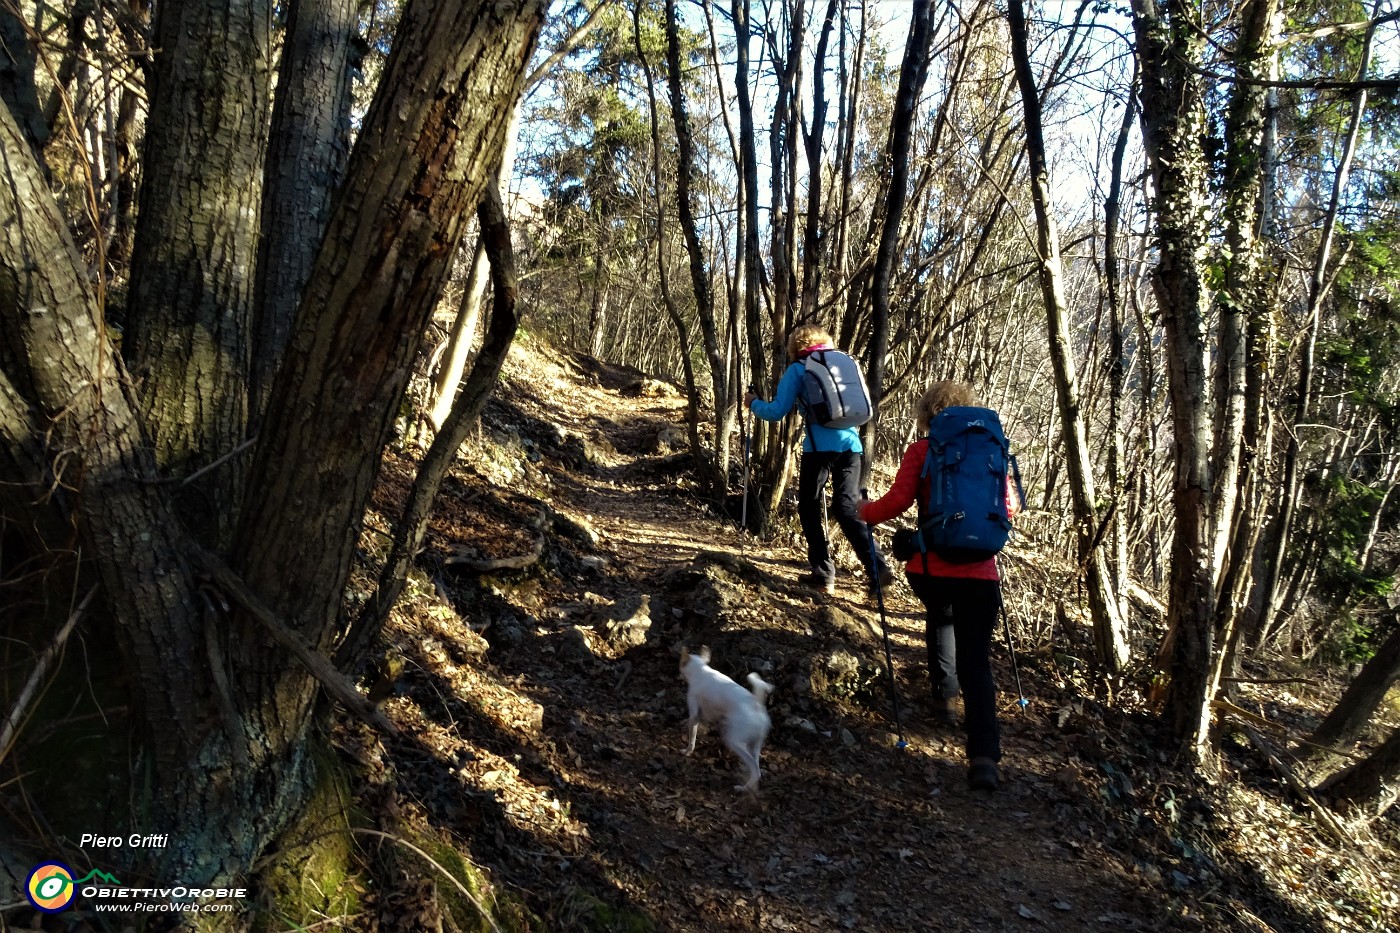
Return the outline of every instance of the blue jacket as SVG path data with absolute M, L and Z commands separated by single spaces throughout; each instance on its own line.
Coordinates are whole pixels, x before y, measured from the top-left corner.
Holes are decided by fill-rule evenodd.
M 805 366 L 801 361 L 791 364 L 783 373 L 772 401 L 755 399 L 751 406 L 753 413 L 765 421 L 775 422 L 792 412 L 795 407 L 800 408 L 799 397 L 804 380 Z M 863 449 L 858 430 L 854 428 L 831 429 L 812 423 L 805 418 L 807 430 L 803 442 L 803 451 L 842 452 L 862 453 Z

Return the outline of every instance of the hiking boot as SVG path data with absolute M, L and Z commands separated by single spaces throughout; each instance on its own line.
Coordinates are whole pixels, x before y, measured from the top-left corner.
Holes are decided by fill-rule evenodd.
M 809 572 L 799 577 L 799 583 L 812 589 L 819 593 L 830 596 L 835 594 L 835 578 L 827 578 L 815 572 Z
M 950 698 L 934 696 L 929 702 L 929 718 L 934 724 L 942 726 L 955 726 L 957 722 L 957 716 Z
M 995 791 L 999 784 L 999 775 L 997 765 L 991 758 L 978 757 L 971 760 L 968 770 L 968 781 L 969 787 L 975 790 Z
M 871 580 L 871 575 L 867 569 L 866 574 L 868 595 L 874 599 L 882 591 L 887 593 L 897 578 L 894 572 L 886 565 L 881 563 L 878 573 L 878 587 L 875 580 Z

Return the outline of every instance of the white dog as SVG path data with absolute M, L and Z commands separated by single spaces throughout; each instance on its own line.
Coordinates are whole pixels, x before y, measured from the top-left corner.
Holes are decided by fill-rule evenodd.
M 696 655 L 683 648 L 679 671 L 688 684 L 687 698 L 689 710 L 687 756 L 694 752 L 700 721 L 718 724 L 724 742 L 738 757 L 747 770 L 749 780 L 734 787 L 736 791 L 756 792 L 760 776 L 759 757 L 772 722 L 764 706 L 773 688 L 755 673 L 748 674 L 749 690 L 709 666 L 710 651 L 702 647 Z

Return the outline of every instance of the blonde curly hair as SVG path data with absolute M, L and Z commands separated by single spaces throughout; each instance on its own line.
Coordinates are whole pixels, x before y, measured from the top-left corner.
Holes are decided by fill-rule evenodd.
M 833 342 L 831 335 L 822 327 L 816 324 L 805 324 L 798 326 L 791 331 L 787 343 L 787 351 L 790 359 L 794 361 L 798 359 L 800 352 L 810 346 L 825 344 L 830 346 Z
M 939 381 L 930 386 L 916 404 L 915 415 L 918 426 L 922 430 L 927 429 L 931 418 L 945 408 L 957 406 L 975 406 L 977 402 L 970 386 L 964 383 L 955 381 Z

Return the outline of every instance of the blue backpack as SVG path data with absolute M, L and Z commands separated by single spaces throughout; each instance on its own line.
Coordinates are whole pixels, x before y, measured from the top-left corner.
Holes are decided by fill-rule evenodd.
M 987 560 L 1003 549 L 1012 531 L 1006 503 L 1008 472 L 1015 480 L 1017 495 L 1022 497 L 1019 471 L 996 411 L 980 407 L 956 406 L 943 409 L 930 420 L 927 455 L 921 476 L 929 480 L 929 502 L 920 504 L 920 519 L 914 542 L 921 553 L 931 552 L 949 563 L 968 563 Z

